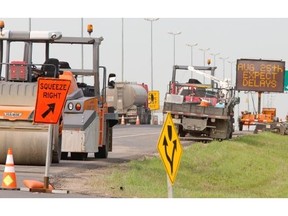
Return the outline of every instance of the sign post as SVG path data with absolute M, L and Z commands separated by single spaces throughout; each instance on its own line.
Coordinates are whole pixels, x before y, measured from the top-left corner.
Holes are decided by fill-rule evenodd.
M 51 160 L 51 155 L 53 135 L 53 124 L 57 124 L 61 115 L 66 98 L 71 82 L 70 80 L 64 80 L 53 78 L 38 78 L 38 85 L 36 103 L 34 117 L 34 123 L 44 123 L 49 124 L 48 131 L 48 135 L 46 156 L 46 160 L 44 180 L 44 186 L 43 191 L 47 193 L 49 186 L 49 171 Z
M 51 124 L 49 124 L 48 129 L 48 138 L 47 143 L 46 160 L 45 170 L 44 179 L 44 188 L 45 190 L 49 188 L 49 172 L 51 160 L 51 151 L 52 147 L 53 133 L 53 125 Z
M 287 92 L 288 90 L 288 71 L 285 71 L 284 80 L 284 91 Z
M 180 163 L 181 158 L 183 150 L 183 149 L 178 136 L 177 131 L 174 124 L 170 113 L 168 113 L 166 117 L 165 123 L 163 125 L 161 133 L 158 142 L 158 151 L 160 155 L 165 168 L 166 169 L 167 177 L 168 198 L 172 198 L 173 196 L 173 189 L 172 187 L 175 181 Z

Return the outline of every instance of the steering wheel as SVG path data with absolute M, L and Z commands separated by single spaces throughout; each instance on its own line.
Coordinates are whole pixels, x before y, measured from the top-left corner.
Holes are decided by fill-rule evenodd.
M 37 68 L 36 65 L 32 64 L 31 66 L 32 74 L 37 77 L 42 75 L 43 73 L 43 71 L 42 70 Z
M 32 82 L 33 82 L 37 81 L 38 77 L 41 77 L 43 73 L 43 72 L 42 70 L 37 68 L 36 65 L 32 64 L 31 66 L 31 70 Z

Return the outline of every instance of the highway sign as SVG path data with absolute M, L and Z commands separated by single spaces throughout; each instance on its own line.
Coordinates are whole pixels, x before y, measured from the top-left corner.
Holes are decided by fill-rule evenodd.
M 181 144 L 170 113 L 168 113 L 159 138 L 158 143 L 158 150 L 160 154 L 163 163 L 172 185 L 174 184 L 180 163 L 181 158 L 183 149 Z
M 159 95 L 159 91 L 149 91 L 148 94 L 148 106 L 150 109 L 151 110 L 159 110 L 160 106 Z
M 287 92 L 288 90 L 288 71 L 285 71 L 284 82 L 284 91 Z
M 257 59 L 238 59 L 236 69 L 237 69 L 236 84 L 236 90 L 245 91 L 268 92 L 283 92 L 284 80 L 285 61 L 277 61 Z
M 42 123 L 55 124 L 57 123 L 60 117 L 63 107 L 65 103 L 67 94 L 70 86 L 70 80 L 66 80 L 53 78 L 38 78 L 38 86 L 36 104 L 34 116 L 34 122 L 38 123 Z

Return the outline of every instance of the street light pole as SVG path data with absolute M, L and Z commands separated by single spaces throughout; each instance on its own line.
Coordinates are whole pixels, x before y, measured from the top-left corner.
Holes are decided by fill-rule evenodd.
M 196 44 L 185 44 L 191 48 L 191 66 L 193 66 L 193 47 L 198 45 L 198 43 L 194 43 Z M 193 78 L 193 73 L 191 70 L 191 78 Z
M 225 57 L 220 57 L 218 58 L 223 60 L 223 81 L 225 78 L 225 60 L 226 60 L 230 57 L 223 58 Z
M 159 18 L 145 18 L 146 21 L 150 21 L 151 25 L 151 90 L 153 90 L 153 22 L 159 20 Z
M 203 49 L 201 48 L 198 50 L 203 51 L 203 66 L 207 65 L 206 64 L 205 57 L 206 59 L 205 55 L 207 50 L 208 52 L 210 49 L 211 48 Z M 205 75 L 203 78 L 203 84 L 205 84 Z M 204 70 L 204 72 L 205 72 L 205 71 Z
M 210 55 L 214 57 L 214 63 L 213 65 L 215 68 L 216 64 L 216 56 L 221 54 L 219 53 L 210 53 Z
M 32 18 L 29 18 L 28 21 L 29 22 L 28 25 L 29 33 L 31 30 L 31 22 Z
M 122 76 L 121 79 L 123 83 L 124 81 L 124 18 L 122 18 L 122 23 L 121 28 L 122 26 L 122 32 L 121 30 L 122 34 L 122 57 L 121 62 L 122 60 L 121 64 L 122 62 L 121 67 L 121 72 Z
M 149 21 L 151 25 L 151 90 L 155 89 L 153 87 L 153 22 L 159 20 L 159 18 L 146 18 L 143 20 Z M 153 116 L 153 111 L 151 111 L 151 117 L 152 115 L 151 119 L 150 124 L 153 125 L 153 120 L 154 114 Z
M 232 64 L 233 64 L 237 61 L 228 61 L 226 62 L 230 63 L 231 66 L 230 71 L 231 85 L 233 85 L 232 72 L 233 68 L 232 70 Z
M 169 32 L 167 33 L 173 35 L 173 51 L 174 49 L 173 54 L 173 67 L 175 64 L 175 37 L 176 35 L 180 35 L 182 33 L 180 32 Z
M 83 72 L 84 69 L 84 52 L 83 43 L 81 46 L 81 68 Z M 83 34 L 83 23 L 84 19 L 82 17 L 81 19 L 81 37 L 83 38 L 84 37 Z M 82 83 L 84 83 L 84 77 L 82 74 L 81 79 Z
M 213 61 L 213 65 L 215 68 L 216 64 L 216 56 L 221 54 L 219 53 L 210 53 L 210 56 L 211 54 L 214 58 Z M 215 76 L 215 70 L 213 70 L 212 72 L 211 70 L 211 75 L 214 76 Z M 214 87 L 214 81 L 213 80 L 211 81 L 212 87 Z

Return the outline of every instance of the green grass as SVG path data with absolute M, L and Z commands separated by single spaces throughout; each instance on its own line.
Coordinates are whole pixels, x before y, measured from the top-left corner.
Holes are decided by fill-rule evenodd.
M 212 142 L 208 144 L 198 143 L 192 145 L 184 150 L 176 180 L 173 186 L 173 197 L 190 198 L 255 198 L 288 197 L 288 137 L 270 133 L 262 133 L 255 135 L 250 135 L 223 142 Z M 112 169 L 111 174 L 102 179 L 105 183 L 107 192 L 110 196 L 121 197 L 133 197 L 158 198 L 167 197 L 167 179 L 165 170 L 160 157 L 154 157 L 136 161 L 132 161 L 128 163 Z

